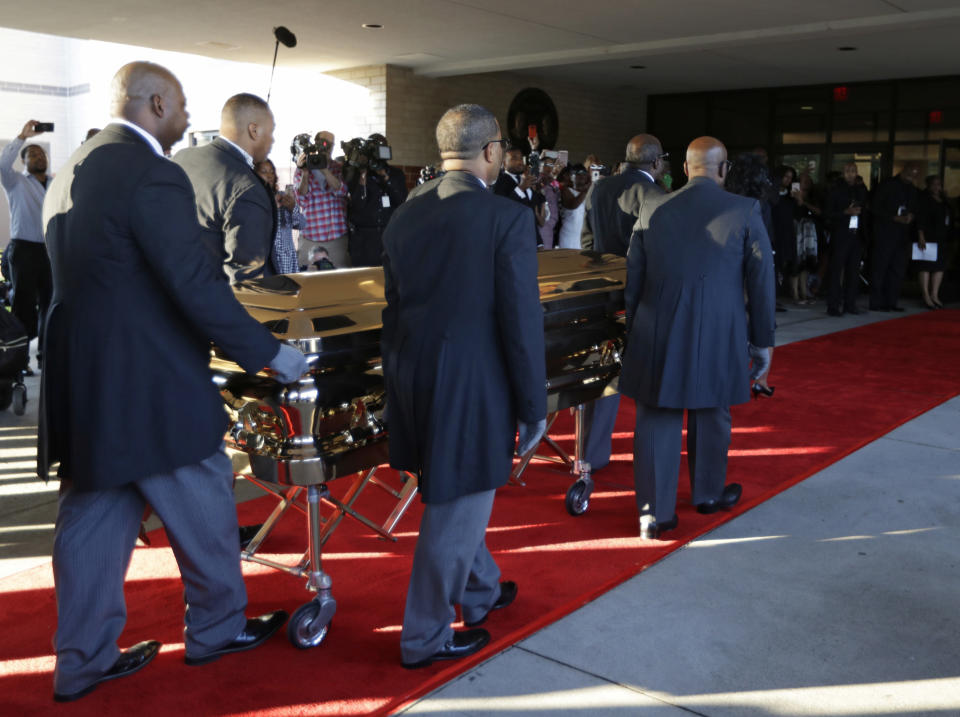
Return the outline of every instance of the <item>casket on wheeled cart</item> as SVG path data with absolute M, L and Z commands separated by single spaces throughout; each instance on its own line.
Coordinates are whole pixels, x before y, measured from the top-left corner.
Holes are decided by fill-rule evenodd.
M 393 539 L 392 530 L 416 494 L 416 476 L 378 469 L 388 461 L 385 397 L 380 360 L 379 336 L 384 298 L 382 269 L 368 268 L 278 276 L 237 284 L 235 294 L 248 311 L 277 337 L 296 346 L 306 355 L 310 370 L 295 384 L 280 384 L 267 370 L 252 376 L 215 351 L 211 366 L 233 422 L 226 439 L 236 470 L 279 500 L 257 535 L 244 550 L 241 557 L 307 578 L 307 587 L 317 595 L 291 615 L 287 633 L 294 645 L 306 648 L 322 643 L 336 608 L 329 577 L 321 568 L 321 548 L 344 516 L 356 519 L 386 538 Z M 570 250 L 540 252 L 538 274 L 545 329 L 549 427 L 560 410 L 573 407 L 576 415 L 576 447 L 571 458 L 548 436 L 543 440 L 571 467 L 575 479 L 567 495 L 567 509 L 575 515 L 586 511 L 592 484 L 588 465 L 582 461 L 583 434 L 582 405 L 616 389 L 623 339 L 623 293 L 626 277 L 625 259 L 611 255 L 592 255 Z M 305 514 L 308 530 L 307 551 L 299 563 L 286 566 L 256 554 L 275 523 L 290 507 Z M 387 491 L 396 501 L 390 514 L 381 522 L 359 512 L 354 501 L 370 484 Z M 327 483 L 350 476 L 350 487 L 340 499 L 331 495 Z M 517 483 L 533 451 L 513 471 Z

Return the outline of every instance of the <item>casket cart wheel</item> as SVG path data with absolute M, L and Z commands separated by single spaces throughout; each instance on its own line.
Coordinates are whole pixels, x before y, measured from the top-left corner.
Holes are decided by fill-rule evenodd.
M 328 633 L 332 615 L 320 602 L 314 600 L 299 607 L 290 618 L 287 625 L 287 637 L 294 646 L 300 649 L 307 649 L 319 646 L 325 639 Z
M 13 399 L 13 389 L 11 385 L 2 385 L 0 388 L 0 410 L 5 410 L 10 406 Z
M 16 416 L 24 416 L 27 399 L 27 393 L 26 386 L 22 384 L 16 384 L 12 390 L 12 397 L 13 411 Z
M 588 510 L 592 488 L 592 484 L 582 479 L 579 479 L 571 485 L 567 492 L 565 503 L 568 513 L 573 516 L 578 516 L 583 514 Z

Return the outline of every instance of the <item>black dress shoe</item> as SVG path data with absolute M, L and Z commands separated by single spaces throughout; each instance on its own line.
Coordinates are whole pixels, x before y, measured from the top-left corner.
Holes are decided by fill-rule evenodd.
M 675 513 L 671 520 L 658 523 L 655 521 L 648 523 L 641 524 L 640 537 L 647 540 L 657 540 L 662 533 L 676 528 L 678 524 L 678 515 Z
M 838 317 L 843 317 L 843 311 L 833 308 L 828 308 L 826 313 L 831 316 Z
M 235 639 L 226 645 L 205 655 L 196 657 L 186 656 L 185 660 L 186 664 L 193 666 L 205 664 L 214 661 L 227 654 L 248 650 L 259 646 L 275 633 L 286 621 L 289 615 L 283 609 L 254 618 L 248 619 L 245 627 Z
M 742 485 L 735 483 L 731 483 L 725 487 L 719 499 L 707 501 L 696 506 L 697 512 L 703 514 L 711 514 L 716 512 L 721 509 L 730 509 L 738 502 L 742 494 Z
M 135 673 L 147 665 L 158 653 L 162 643 L 155 641 L 144 641 L 122 652 L 110 670 L 100 678 L 84 689 L 74 693 L 66 694 L 54 692 L 53 697 L 56 702 L 68 702 L 76 700 L 90 693 L 101 683 Z
M 474 627 L 483 624 L 486 620 L 490 611 L 501 609 L 508 606 L 515 600 L 518 590 L 517 584 L 513 581 L 504 581 L 500 583 L 500 595 L 488 612 L 478 620 L 470 622 L 464 620 L 464 624 L 468 627 Z
M 454 632 L 453 637 L 438 651 L 429 657 L 417 662 L 402 662 L 402 666 L 407 669 L 416 669 L 426 667 L 438 660 L 450 660 L 462 658 L 476 653 L 488 644 L 490 640 L 490 635 L 488 631 L 482 628 L 477 628 L 464 631 Z
M 239 527 L 239 536 L 241 549 L 245 549 L 253 539 L 262 527 L 263 523 L 259 524 L 256 524 Z

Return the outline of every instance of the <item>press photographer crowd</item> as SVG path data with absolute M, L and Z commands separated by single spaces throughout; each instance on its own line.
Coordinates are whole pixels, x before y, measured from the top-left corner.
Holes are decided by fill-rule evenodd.
M 796 310 L 824 297 L 829 316 L 863 313 L 857 297 L 868 286 L 870 311 L 900 311 L 901 286 L 914 251 L 924 305 L 938 309 L 946 259 L 956 238 L 955 214 L 937 178 L 912 162 L 868 192 L 853 163 L 818 187 L 806 168 L 769 167 L 761 149 L 729 159 L 722 138 L 692 137 L 683 158 L 671 158 L 652 134 L 627 137 L 623 158 L 571 160 L 568 151 L 542 147 L 534 125 L 524 140 L 511 145 L 494 114 L 477 104 L 461 104 L 446 110 L 435 128 L 440 164 L 423 168 L 418 186 L 409 187 L 383 134 L 339 142 L 330 131 L 301 133 L 291 140 L 292 183 L 280 188 L 271 154 L 275 122 L 268 102 L 245 92 L 226 99 L 216 140 L 169 155 L 188 127 L 186 100 L 177 77 L 157 64 L 136 61 L 121 68 L 113 79 L 109 125 L 90 135 L 53 177 L 44 150 L 30 140 L 55 128 L 31 118 L 0 155 L 0 178 L 10 203 L 11 242 L 4 256 L 4 275 L 12 283 L 4 339 L 18 344 L 13 373 L 32 373 L 26 343 L 39 337 L 36 367 L 43 369 L 38 474 L 46 480 L 55 465 L 61 486 L 53 561 L 58 603 L 54 700 L 74 701 L 107 681 L 136 672 L 157 656 L 161 644 L 150 640 L 121 651 L 116 643 L 124 627 L 124 577 L 146 504 L 162 519 L 182 570 L 188 607 L 183 649 L 187 665 L 198 665 L 262 644 L 288 620 L 283 609 L 248 619 L 238 540 L 251 539 L 237 523 L 231 463 L 224 451 L 224 401 L 209 372 L 211 343 L 245 371 L 287 385 L 306 379 L 307 358 L 247 313 L 233 292 L 249 285 L 283 292 L 296 285 L 286 279 L 250 283 L 277 275 L 381 266 L 385 299 L 379 343 L 389 422 L 390 466 L 416 477 L 424 506 L 400 637 L 401 664 L 412 669 L 476 653 L 491 640 L 483 622 L 517 598 L 517 582 L 504 579 L 484 540 L 496 490 L 507 482 L 515 456 L 532 455 L 547 426 L 544 320 L 538 276 L 538 251 L 588 264 L 619 266 L 626 276 L 621 307 L 618 393 L 592 402 L 584 408 L 584 462 L 596 472 L 608 465 L 620 393 L 636 401 L 633 465 L 639 537 L 653 541 L 674 528 L 685 413 L 693 507 L 702 514 L 731 509 L 741 499 L 742 487 L 725 481 L 732 406 L 770 392 L 776 310 Z M 458 604 L 467 629 L 451 628 Z

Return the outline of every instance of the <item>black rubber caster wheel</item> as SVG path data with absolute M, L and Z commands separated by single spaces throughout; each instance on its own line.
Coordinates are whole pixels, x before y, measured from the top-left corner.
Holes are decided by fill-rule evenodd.
M 589 506 L 590 495 L 592 492 L 592 488 L 582 481 L 577 480 L 567 491 L 565 503 L 568 513 L 573 516 L 578 516 L 584 514 L 587 510 Z
M 287 634 L 290 641 L 294 646 L 300 649 L 307 649 L 319 646 L 324 640 L 328 634 L 330 622 L 321 625 L 316 622 L 321 619 L 322 607 L 317 601 L 311 601 L 298 608 L 290 618 L 287 624 Z

